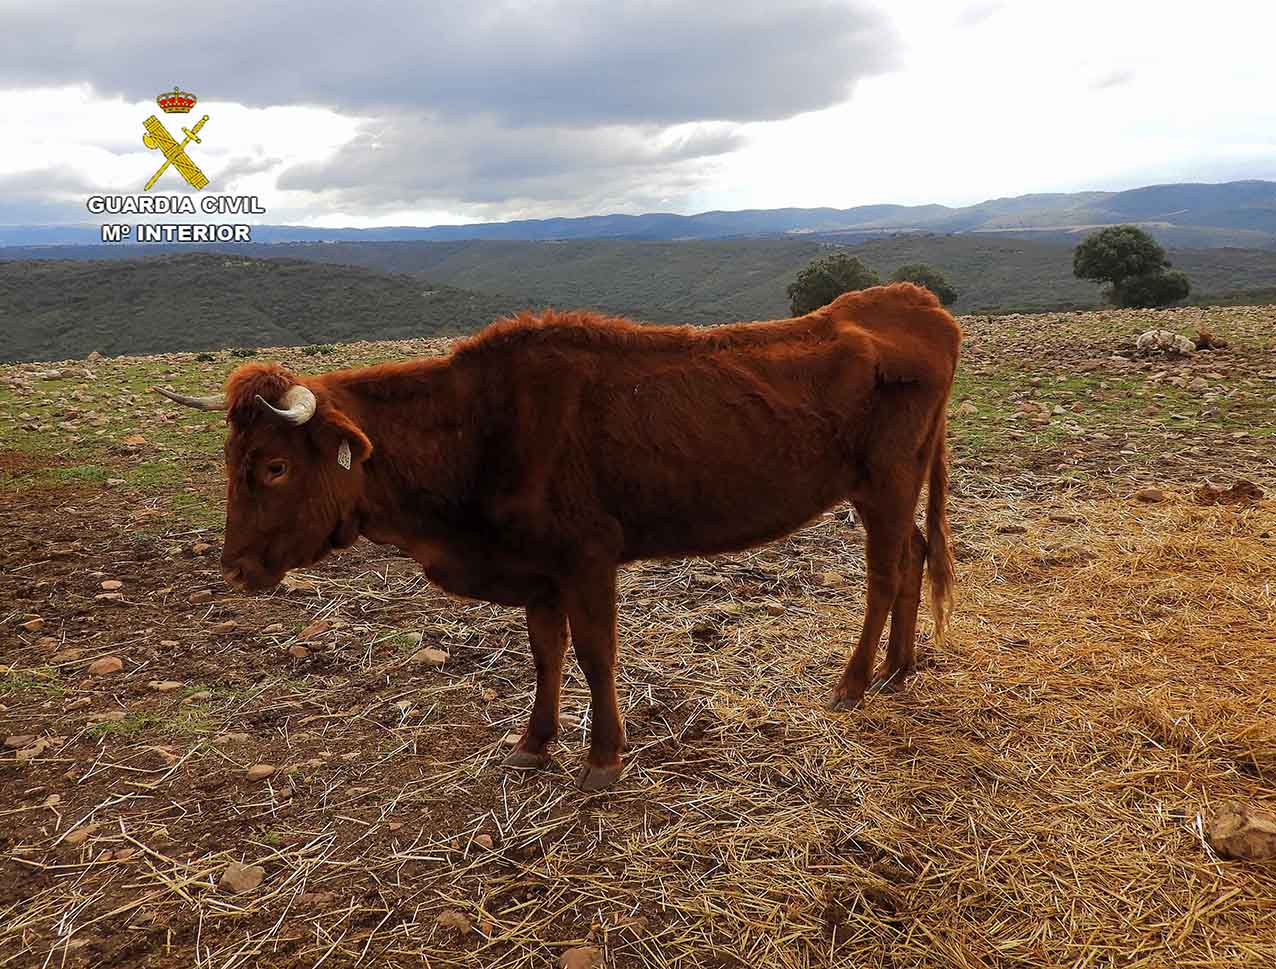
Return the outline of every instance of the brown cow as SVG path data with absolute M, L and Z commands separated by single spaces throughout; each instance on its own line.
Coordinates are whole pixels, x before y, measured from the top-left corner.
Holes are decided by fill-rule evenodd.
M 833 709 L 851 709 L 864 698 L 887 615 L 893 613 L 883 683 L 897 682 L 911 672 L 923 562 L 928 566 L 937 642 L 945 630 L 953 574 L 946 517 L 946 406 L 958 357 L 960 328 L 930 292 L 909 283 L 852 292 L 801 318 L 703 328 L 644 325 L 585 312 L 549 312 L 502 320 L 458 344 L 449 355 L 301 377 L 277 365 L 249 364 L 231 373 L 222 398 L 168 397 L 193 406 L 229 410 L 227 522 L 222 565 L 227 582 L 249 591 L 271 588 L 292 568 L 310 566 L 362 536 L 410 555 L 440 587 L 457 595 L 525 608 L 538 685 L 529 724 L 509 763 L 526 768 L 543 766 L 558 729 L 559 693 L 568 632 L 592 693 L 593 724 L 588 759 L 577 781 L 587 791 L 607 786 L 621 773 L 624 731 L 615 688 L 617 568 L 634 560 L 732 552 L 781 538 L 844 499 L 853 502 L 867 532 L 867 608 L 861 636 L 832 692 Z M 920 492 L 929 481 L 925 537 L 913 520 Z

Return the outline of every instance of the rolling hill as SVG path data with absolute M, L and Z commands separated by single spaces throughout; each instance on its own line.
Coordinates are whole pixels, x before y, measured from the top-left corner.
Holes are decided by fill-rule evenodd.
M 657 322 L 705 323 L 783 317 L 789 312 L 784 289 L 799 269 L 829 246 L 816 240 L 748 240 L 685 242 L 600 240 L 564 242 L 430 242 L 255 245 L 221 253 L 113 247 L 55 248 L 39 252 L 78 255 L 79 260 L 0 260 L 0 360 L 62 359 L 89 353 L 126 354 L 242 346 L 295 345 L 466 333 L 500 316 L 527 306 L 587 306 Z M 953 310 L 965 313 L 1081 309 L 1101 306 L 1099 288 L 1071 276 L 1071 247 L 1063 243 L 998 236 L 912 234 L 873 240 L 848 248 L 884 277 L 903 263 L 926 262 L 946 272 L 962 294 Z M 1192 277 L 1194 303 L 1276 302 L 1276 250 L 1205 249 L 1171 252 L 1174 263 Z
M 220 254 L 194 253 L 123 262 L 45 261 L 0 263 L 0 361 L 53 360 L 81 357 L 94 350 L 110 355 L 273 345 L 314 345 L 369 338 L 391 339 L 467 333 L 496 317 L 528 305 L 529 300 L 479 294 L 445 285 L 423 284 L 418 277 L 292 260 L 260 260 Z

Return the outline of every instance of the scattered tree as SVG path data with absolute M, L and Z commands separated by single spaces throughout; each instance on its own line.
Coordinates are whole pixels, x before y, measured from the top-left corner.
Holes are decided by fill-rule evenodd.
M 1104 297 L 1115 306 L 1147 308 L 1167 305 L 1185 298 L 1191 289 L 1188 279 L 1181 271 L 1168 272 L 1171 264 L 1164 250 L 1148 233 L 1132 224 L 1108 227 L 1090 235 L 1074 250 L 1073 263 L 1074 276 L 1106 284 Z
M 900 282 L 905 281 L 915 283 L 932 291 L 944 306 L 950 305 L 958 299 L 958 292 L 941 272 L 925 264 L 908 264 L 898 268 L 891 277 L 891 281 Z
M 815 260 L 802 270 L 787 288 L 793 315 L 798 316 L 806 314 L 827 304 L 846 292 L 868 288 L 880 284 L 881 280 L 875 272 L 866 266 L 857 258 L 843 252 L 838 252 Z
M 1190 291 L 1190 284 L 1187 276 L 1182 271 L 1159 271 L 1140 275 L 1131 276 L 1112 286 L 1109 298 L 1116 306 L 1130 308 L 1153 308 L 1166 306 L 1186 298 Z

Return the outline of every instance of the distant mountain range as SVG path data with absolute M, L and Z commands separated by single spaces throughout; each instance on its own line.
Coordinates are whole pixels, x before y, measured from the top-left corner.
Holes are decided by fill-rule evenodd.
M 1124 191 L 1040 194 L 994 199 L 966 207 L 879 204 L 848 208 L 790 208 L 708 212 L 687 216 L 665 213 L 614 215 L 423 227 L 391 227 L 364 229 L 268 225 L 253 226 L 253 242 L 394 241 L 446 241 L 479 240 L 534 241 L 605 239 L 666 241 L 788 237 L 855 242 L 898 233 L 972 233 L 1023 236 L 1053 241 L 1072 241 L 1100 226 L 1124 223 L 1140 224 L 1173 249 L 1231 247 L 1276 249 L 1276 181 L 1249 180 L 1217 184 L 1187 183 L 1151 186 Z M 89 245 L 100 241 L 97 225 L 70 226 L 0 226 L 0 246 Z

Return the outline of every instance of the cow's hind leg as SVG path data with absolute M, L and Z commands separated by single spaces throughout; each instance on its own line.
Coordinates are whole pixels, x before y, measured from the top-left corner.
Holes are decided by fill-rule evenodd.
M 874 684 L 880 684 L 882 689 L 898 689 L 915 668 L 915 643 L 918 612 L 920 604 L 923 569 L 927 548 L 925 539 L 920 529 L 914 525 L 909 539 L 903 543 L 901 574 L 899 590 L 891 609 L 890 628 L 886 665 L 874 677 Z
M 568 642 L 567 616 L 557 594 L 526 606 L 527 629 L 536 672 L 536 692 L 532 711 L 527 728 L 515 749 L 506 758 L 507 765 L 524 769 L 543 768 L 549 761 L 549 748 L 558 734 L 560 696 L 564 657 Z
M 903 549 L 911 540 L 911 533 L 916 527 L 912 519 L 912 506 L 916 500 L 916 494 L 890 496 L 889 492 L 881 503 L 856 500 L 855 505 L 866 530 L 867 597 L 864 623 L 858 642 L 832 693 L 829 704 L 833 710 L 851 710 L 861 703 L 873 672 L 876 650 L 888 616 L 900 593 L 904 561 Z

